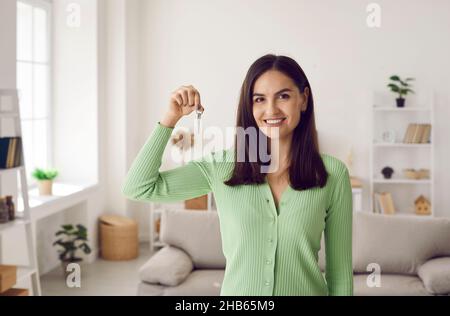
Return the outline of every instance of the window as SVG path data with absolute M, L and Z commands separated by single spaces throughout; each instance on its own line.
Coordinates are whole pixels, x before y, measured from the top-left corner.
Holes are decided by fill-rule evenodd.
M 51 3 L 41 0 L 19 0 L 17 4 L 17 87 L 19 91 L 20 109 L 22 124 L 22 133 L 26 166 L 28 179 L 31 180 L 31 172 L 36 167 L 47 168 L 51 166 L 51 102 L 51 66 L 50 41 Z

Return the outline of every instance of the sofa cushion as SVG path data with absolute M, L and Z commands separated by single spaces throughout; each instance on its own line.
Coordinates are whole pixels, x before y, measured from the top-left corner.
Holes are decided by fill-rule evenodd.
M 216 211 L 201 211 L 171 210 L 167 210 L 162 211 L 161 226 L 161 241 L 182 249 L 191 257 L 195 268 L 209 268 L 214 269 L 225 268 L 225 258 L 222 251 L 222 245 L 220 231 L 219 218 Z
M 448 295 L 450 292 L 450 257 L 443 257 L 431 259 L 418 268 L 418 274 L 420 278 L 421 278 L 426 288 L 430 293 L 442 295 Z
M 184 281 L 193 269 L 193 263 L 189 256 L 182 250 L 172 246 L 166 246 L 153 255 L 139 270 L 139 276 L 142 281 L 150 283 L 166 285 L 171 286 L 175 286 Z
M 223 279 L 225 270 L 209 269 L 202 269 L 200 270 L 194 270 L 183 283 L 175 287 L 165 287 L 163 296 L 220 296 L 221 286 Z
M 424 262 L 433 257 L 450 255 L 450 219 L 442 218 L 430 218 L 417 216 L 399 215 L 389 215 L 358 212 L 353 215 L 353 263 L 354 271 L 360 273 L 366 273 L 367 266 L 371 263 L 378 263 L 383 273 L 394 273 L 416 275 L 418 269 Z
M 380 283 L 380 287 L 370 287 L 366 279 L 371 278 L 371 274 L 354 274 L 354 296 L 427 296 L 432 295 L 425 288 L 420 278 L 416 276 L 402 275 L 381 274 Z

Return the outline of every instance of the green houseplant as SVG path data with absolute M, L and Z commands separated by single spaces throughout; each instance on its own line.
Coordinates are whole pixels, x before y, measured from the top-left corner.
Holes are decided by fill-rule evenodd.
M 413 78 L 407 78 L 403 80 L 397 75 L 394 75 L 390 77 L 391 82 L 387 85 L 391 90 L 393 92 L 398 94 L 398 98 L 396 98 L 397 107 L 404 107 L 405 103 L 405 98 L 402 96 L 406 96 L 410 91 L 410 93 L 414 93 L 414 92 L 411 88 L 411 84 L 409 83 L 415 79 Z
M 58 173 L 58 171 L 54 169 L 45 169 L 37 168 L 33 171 L 32 176 L 38 181 L 39 193 L 41 195 L 52 195 L 52 188 L 53 180 L 57 177 Z
M 59 246 L 63 249 L 58 250 L 59 254 L 59 258 L 62 264 L 63 270 L 65 273 L 66 268 L 69 263 L 78 262 L 82 261 L 82 257 L 77 257 L 77 251 L 80 250 L 87 254 L 91 253 L 91 249 L 87 243 L 88 242 L 87 235 L 87 230 L 84 225 L 79 224 L 75 226 L 70 224 L 66 225 L 61 225 L 61 229 L 56 232 L 54 236 L 59 238 L 53 243 L 53 246 Z

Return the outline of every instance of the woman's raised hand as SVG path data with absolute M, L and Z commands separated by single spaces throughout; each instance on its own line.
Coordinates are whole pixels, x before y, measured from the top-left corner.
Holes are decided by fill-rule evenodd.
M 170 97 L 169 108 L 160 124 L 170 127 L 175 126 L 176 122 L 184 116 L 188 115 L 192 112 L 198 108 L 203 113 L 204 109 L 201 102 L 200 94 L 196 88 L 191 85 L 187 86 L 182 86 L 173 92 Z

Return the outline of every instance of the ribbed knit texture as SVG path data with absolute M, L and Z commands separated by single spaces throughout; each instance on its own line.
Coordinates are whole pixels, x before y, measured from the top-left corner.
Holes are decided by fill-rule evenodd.
M 289 186 L 283 193 L 277 210 L 269 184 L 253 185 L 227 186 L 223 182 L 229 179 L 233 170 L 234 153 L 230 149 L 212 153 L 171 170 L 159 171 L 164 151 L 174 128 L 162 126 L 159 121 L 150 136 L 132 164 L 122 187 L 122 193 L 130 199 L 138 201 L 171 202 L 186 200 L 213 192 L 216 202 L 220 223 L 223 251 L 226 261 L 225 273 L 220 295 L 241 296 L 336 295 L 353 295 L 352 248 L 352 195 L 350 179 L 347 168 L 343 162 L 329 155 L 320 154 L 330 176 L 325 187 L 298 191 Z M 326 268 L 324 277 L 318 265 L 318 252 L 323 231 L 325 239 Z

